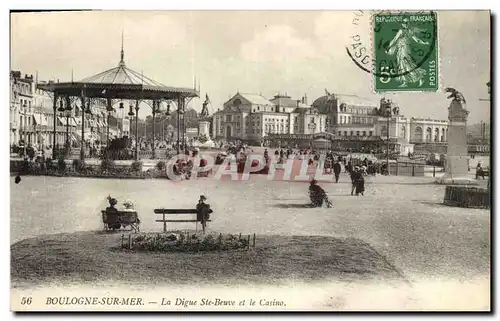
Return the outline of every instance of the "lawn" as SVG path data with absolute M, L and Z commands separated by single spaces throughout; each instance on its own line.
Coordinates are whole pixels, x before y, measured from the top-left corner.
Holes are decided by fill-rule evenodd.
M 11 246 L 11 273 L 12 287 L 35 286 L 54 283 L 74 284 L 108 282 L 135 284 L 192 284 L 193 282 L 211 284 L 277 284 L 293 281 L 310 281 L 399 280 L 403 280 L 401 273 L 384 257 L 368 244 L 356 238 L 339 238 L 319 236 L 289 236 L 257 235 L 255 249 L 220 252 L 182 253 L 162 253 L 136 252 L 119 249 L 121 234 L 110 234 L 99 232 L 81 232 L 42 236 L 28 239 L 16 243 Z

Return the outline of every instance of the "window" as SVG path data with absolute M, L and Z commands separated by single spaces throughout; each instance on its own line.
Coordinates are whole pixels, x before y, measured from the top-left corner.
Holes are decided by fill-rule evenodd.
M 260 111 L 260 106 L 257 106 L 257 110 Z
M 226 115 L 226 122 L 231 122 L 232 120 L 232 115 Z
M 349 115 L 348 120 L 349 125 L 351 122 L 351 117 Z
M 363 131 L 363 136 L 366 136 L 366 131 Z
M 344 136 L 347 136 L 347 131 L 344 131 Z
M 354 134 L 354 132 L 352 131 L 350 131 L 350 136 L 353 136 Z
M 369 136 L 372 136 L 373 134 L 373 132 L 371 131 L 369 131 Z
M 360 136 L 360 131 L 356 131 L 356 136 Z
M 341 131 L 340 132 L 339 130 L 338 135 L 341 136 Z
M 387 136 L 387 128 L 386 126 L 382 126 L 381 131 L 381 136 Z

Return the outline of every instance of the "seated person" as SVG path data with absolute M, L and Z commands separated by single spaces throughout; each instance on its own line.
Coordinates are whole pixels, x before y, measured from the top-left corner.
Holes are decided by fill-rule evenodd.
M 323 205 L 323 201 L 327 203 L 328 207 L 331 207 L 331 202 L 329 201 L 325 191 L 324 192 L 323 188 L 318 185 L 316 180 L 314 179 L 310 182 L 309 191 L 309 195 L 311 202 L 314 207 L 320 207 Z
M 116 206 L 118 202 L 117 201 L 116 199 L 111 197 L 112 196 L 108 196 L 108 201 L 110 205 L 110 206 L 106 208 L 106 222 L 109 228 L 114 229 L 120 229 L 121 225 L 119 221 L 119 216 L 118 211 L 115 206 Z

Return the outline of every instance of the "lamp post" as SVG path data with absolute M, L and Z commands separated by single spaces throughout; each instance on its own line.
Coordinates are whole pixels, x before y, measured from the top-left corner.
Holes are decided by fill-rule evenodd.
M 308 124 L 308 128 L 311 136 L 311 144 L 310 142 L 311 151 L 313 150 L 313 146 L 314 134 L 316 128 L 316 124 L 313 122 Z
M 65 147 L 67 151 L 69 144 L 68 146 L 69 134 L 68 119 L 69 115 L 68 117 L 67 109 L 64 106 L 63 100 L 60 100 L 59 103 L 60 103 L 60 107 L 56 110 L 59 112 L 60 112 L 61 117 L 67 116 L 66 117 L 66 140 Z
M 24 157 L 26 157 L 26 142 L 27 144 L 26 135 L 27 120 L 26 117 L 26 108 L 27 106 L 25 102 L 22 106 L 23 108 L 23 112 L 24 120 L 22 128 L 22 136 L 24 151 Z
M 136 137 L 135 156 L 135 160 L 138 161 L 139 159 L 139 152 L 138 135 L 139 135 L 138 128 L 138 122 L 139 114 L 138 116 L 139 108 L 139 100 L 136 100 L 135 113 L 135 117 L 136 133 Z M 133 112 L 132 115 L 134 115 Z M 129 114 L 130 116 L 130 113 Z
M 390 101 L 386 103 L 385 111 L 387 119 L 387 156 L 386 154 L 387 168 L 388 174 L 390 173 L 389 166 L 389 160 L 390 138 L 389 131 L 390 133 L 390 122 L 392 114 L 391 113 L 391 105 Z

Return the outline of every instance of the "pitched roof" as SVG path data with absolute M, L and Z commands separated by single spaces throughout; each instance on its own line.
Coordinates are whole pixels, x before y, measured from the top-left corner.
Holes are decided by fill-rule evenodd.
M 363 106 L 378 107 L 378 103 L 372 101 L 368 99 L 354 95 L 351 95 L 339 94 L 336 93 L 332 95 L 338 100 L 339 104 L 344 103 L 348 104 L 346 105 Z M 313 106 L 318 107 L 320 107 L 326 103 L 328 99 L 328 96 L 322 96 L 318 98 L 313 102 Z
M 280 107 L 287 107 L 291 108 L 295 107 L 304 108 L 308 108 L 310 107 L 300 101 L 299 102 L 297 106 L 297 100 L 291 99 L 290 97 L 278 96 L 277 96 L 270 100 L 273 104 L 278 105 L 278 103 Z
M 122 85 L 126 84 L 133 85 L 140 85 L 165 87 L 164 85 L 133 70 L 127 67 L 123 61 L 120 61 L 119 66 L 105 71 L 89 77 L 83 79 L 81 82 L 87 83 L 110 84 L 117 84 Z
M 257 94 L 243 93 L 239 93 L 241 96 L 253 104 L 260 105 L 274 105 L 272 102 L 261 95 Z

